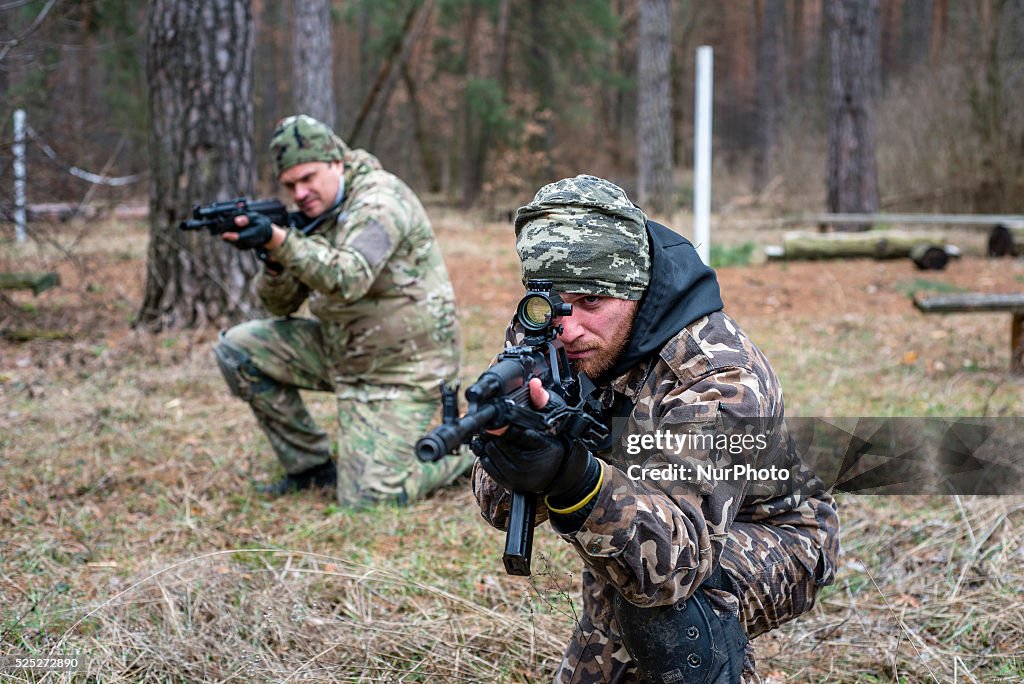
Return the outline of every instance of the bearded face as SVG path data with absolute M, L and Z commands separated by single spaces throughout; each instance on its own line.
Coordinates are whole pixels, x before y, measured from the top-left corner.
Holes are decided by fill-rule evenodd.
M 563 343 L 569 360 L 574 363 L 577 369 L 591 378 L 596 378 L 609 369 L 621 353 L 629 340 L 638 302 L 603 296 L 567 293 L 560 295 L 564 301 L 573 305 L 573 315 L 558 319 L 557 323 L 563 328 L 559 338 Z

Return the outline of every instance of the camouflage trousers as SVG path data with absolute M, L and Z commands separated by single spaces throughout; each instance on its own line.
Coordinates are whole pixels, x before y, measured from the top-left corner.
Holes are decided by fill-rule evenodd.
M 834 564 L 836 559 L 809 558 L 806 544 L 788 529 L 767 525 L 735 522 L 732 527 L 721 557 L 722 566 L 735 586 L 738 597 L 716 590 L 708 590 L 708 597 L 715 610 L 737 612 L 740 622 L 750 641 L 746 647 L 741 684 L 757 684 L 762 681 L 755 671 L 754 638 L 794 618 L 810 609 L 820 584 L 821 564 Z M 616 589 L 584 569 L 583 576 L 583 610 L 554 681 L 560 684 L 603 684 L 640 682 L 640 675 L 619 636 L 619 628 L 612 611 L 612 602 Z
M 336 392 L 333 361 L 327 355 L 319 321 L 299 318 L 253 320 L 224 331 L 215 351 L 222 370 L 233 393 L 247 401 L 287 474 L 296 474 L 332 459 L 332 444 L 328 434 L 315 423 L 298 390 Z M 468 452 L 424 465 L 414 455 L 414 442 L 428 430 L 438 410 L 438 402 L 398 388 L 389 388 L 388 398 L 368 401 L 339 396 L 336 401 L 338 433 L 333 445 L 338 473 L 337 497 L 340 504 L 357 507 L 387 502 L 402 504 L 421 498 L 435 489 L 447 485 L 471 466 L 473 456 Z

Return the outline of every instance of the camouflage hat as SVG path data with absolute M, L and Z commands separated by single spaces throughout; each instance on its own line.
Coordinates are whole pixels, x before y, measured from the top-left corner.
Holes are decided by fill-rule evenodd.
M 551 280 L 556 291 L 608 296 L 626 300 L 640 300 L 647 286 L 650 276 L 650 259 L 645 213 L 631 202 L 622 189 L 606 180 L 586 174 L 545 185 L 536 194 L 532 202 L 518 210 L 515 221 L 516 245 L 522 264 L 523 284 L 532 279 Z
M 276 174 L 279 175 L 287 169 L 298 164 L 317 161 L 329 162 L 342 161 L 348 149 L 344 142 L 325 124 L 307 115 L 296 115 L 282 119 L 277 123 L 271 140 L 270 147 Z

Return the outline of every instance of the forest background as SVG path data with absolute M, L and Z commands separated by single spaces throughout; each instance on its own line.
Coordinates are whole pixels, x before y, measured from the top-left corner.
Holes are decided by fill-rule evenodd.
M 259 312 L 210 304 L 254 272 L 252 261 L 204 235 L 180 236 L 175 227 L 195 202 L 277 193 L 265 146 L 275 120 L 299 110 L 315 110 L 354 145 L 368 148 L 424 198 L 454 282 L 464 334 L 464 380 L 474 380 L 501 344 L 504 325 L 522 291 L 508 218 L 542 183 L 586 171 L 613 179 L 660 219 L 690 236 L 694 50 L 701 44 L 715 49 L 713 254 L 727 307 L 771 359 L 785 387 L 789 412 L 803 416 L 1018 417 L 1024 415 L 1024 380 L 1008 373 L 1006 314 L 923 317 L 910 304 L 915 293 L 1021 291 L 1024 260 L 985 258 L 980 231 L 955 233 L 966 254 L 940 273 L 921 274 L 907 261 L 746 264 L 761 245 L 777 238 L 783 215 L 828 209 L 834 93 L 830 9 L 862 9 L 875 48 L 844 65 L 860 76 L 873 129 L 878 210 L 1024 213 L 1024 0 L 739 0 L 718 3 L 610 0 L 393 0 L 277 2 L 232 0 L 0 0 L 0 271 L 57 271 L 62 284 L 40 293 L 0 292 L 0 655 L 82 654 L 83 672 L 47 677 L 67 681 L 549 681 L 576 616 L 579 561 L 547 528 L 538 531 L 534 578 L 527 581 L 503 575 L 499 559 L 502 537 L 481 522 L 465 482 L 411 507 L 353 512 L 311 495 L 265 502 L 250 487 L 279 474 L 246 406 L 229 398 L 209 350 L 219 326 Z M 1024 676 L 1024 499 L 1019 496 L 863 496 L 839 493 L 844 548 L 839 575 L 808 615 L 758 640 L 760 670 L 767 682 L 1019 682 Z M 28 242 L 13 240 L 13 110 L 28 112 Z M 640 167 L 668 151 L 667 196 L 646 195 Z M 182 60 L 162 71 L 153 67 L 171 27 L 203 28 L 178 37 Z M 669 97 L 653 134 L 639 92 L 653 85 Z M 157 262 L 182 270 L 190 286 L 153 293 Z M 121 186 L 92 185 L 68 173 L 71 167 L 138 181 Z M 331 397 L 306 397 L 322 425 L 334 423 Z M 654 34 L 640 33 L 649 4 L 670 10 Z M 205 106 L 222 128 L 178 125 L 192 116 Z M 640 47 L 668 45 L 668 59 L 641 60 Z M 39 680 L 41 673 L 0 671 L 0 678 Z M 240 277 L 207 286 L 219 266 Z M 668 65 L 661 76 L 643 73 L 642 64 Z
M 550 179 L 585 171 L 610 178 L 635 195 L 638 156 L 638 3 L 625 0 L 528 1 L 490 0 L 320 2 L 330 10 L 330 49 L 313 54 L 296 69 L 293 2 L 237 3 L 251 18 L 254 163 L 262 192 L 276 191 L 265 149 L 274 120 L 299 110 L 295 86 L 312 72 L 326 71 L 333 98 L 323 114 L 351 144 L 369 149 L 419 192 L 463 204 L 516 205 Z M 868 64 L 878 88 L 871 106 L 876 122 L 880 208 L 896 211 L 1013 212 L 1024 207 L 1023 19 L 1020 0 L 892 0 L 876 4 L 877 61 Z M 671 132 L 668 136 L 674 174 L 668 209 L 691 202 L 694 48 L 707 44 L 715 48 L 714 124 L 715 208 L 725 210 L 753 197 L 787 209 L 824 209 L 830 79 L 828 7 L 820 0 L 755 0 L 723 3 L 673 2 L 670 23 Z M 117 176 L 148 171 L 150 116 L 147 110 L 147 3 L 130 0 L 42 2 L 6 0 L 0 12 L 0 206 L 11 207 L 11 112 L 22 107 L 35 131 L 67 163 Z M 87 186 L 62 172 L 30 144 L 30 201 L 76 201 Z M 146 198 L 145 183 L 126 189 L 95 193 L 94 198 Z M 213 37 L 223 53 L 248 49 L 225 34 Z M 206 84 L 210 99 L 239 97 L 224 84 Z

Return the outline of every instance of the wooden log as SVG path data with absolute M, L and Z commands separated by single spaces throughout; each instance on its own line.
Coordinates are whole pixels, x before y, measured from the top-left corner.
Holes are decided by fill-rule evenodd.
M 3 330 L 0 334 L 4 339 L 14 342 L 23 342 L 37 339 L 54 340 L 69 340 L 73 339 L 73 335 L 67 331 L 61 330 L 52 330 L 33 328 L 26 328 L 22 329 L 13 329 Z
M 1007 312 L 1024 313 L 1024 293 L 998 294 L 976 293 L 954 293 L 956 294 L 935 295 L 919 299 L 915 299 L 914 304 L 921 311 L 927 313 L 985 312 Z
M 57 272 L 17 272 L 15 273 L 0 273 L 0 290 L 31 289 L 36 296 L 46 290 L 60 285 L 60 278 Z
M 26 207 L 29 220 L 51 219 L 55 218 L 63 222 L 74 217 L 89 219 L 98 217 L 100 211 L 97 207 L 90 205 L 81 206 L 77 203 L 69 202 L 61 203 L 43 203 L 31 204 Z
M 990 230 L 987 253 L 991 257 L 1019 256 L 1024 254 L 1024 224 L 1007 224 L 998 224 Z
M 788 260 L 802 260 L 848 258 L 865 258 L 886 259 L 910 257 L 912 249 L 918 245 L 935 247 L 941 250 L 945 245 L 945 239 L 940 235 L 916 233 L 892 230 L 878 230 L 853 233 L 839 233 L 821 234 L 804 231 L 796 231 L 785 233 L 783 240 L 784 258 Z
M 914 305 L 924 313 L 993 312 L 1011 312 L 1011 328 L 1010 369 L 1013 374 L 1024 375 L 1024 293 L 1000 294 L 972 293 L 958 293 L 946 295 L 938 295 L 915 300 Z
M 949 255 L 944 247 L 925 243 L 913 246 L 910 253 L 910 257 L 920 270 L 943 270 L 949 262 Z
M 1024 224 L 1024 215 L 968 214 L 909 214 L 884 212 L 882 213 L 820 213 L 806 214 L 796 217 L 788 217 L 782 220 L 786 225 L 816 225 L 861 224 L 954 225 L 966 228 L 982 228 L 998 224 Z

